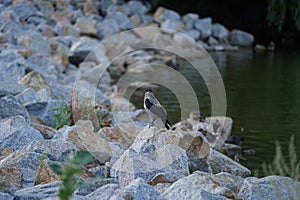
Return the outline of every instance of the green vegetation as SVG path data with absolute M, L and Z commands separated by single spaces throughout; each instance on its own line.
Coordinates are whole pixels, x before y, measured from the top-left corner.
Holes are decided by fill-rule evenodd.
M 64 126 L 69 124 L 70 122 L 71 113 L 69 107 L 60 103 L 58 107 L 52 110 L 56 111 L 55 118 L 56 122 L 57 123 L 53 125 L 53 128 L 58 129 L 63 127 Z
M 61 200 L 67 200 L 71 199 L 72 196 L 76 188 L 77 189 L 86 186 L 92 182 L 91 180 L 83 181 L 85 182 L 79 181 L 79 179 L 75 176 L 83 173 L 83 171 L 81 167 L 88 163 L 92 160 L 92 156 L 89 152 L 85 151 L 81 151 L 83 152 L 78 152 L 75 156 L 69 159 L 69 163 L 64 165 L 60 165 L 53 163 L 49 164 L 49 165 L 54 172 L 59 175 L 62 181 L 62 184 L 59 191 L 59 196 Z M 98 180 L 100 179 L 95 179 Z
M 275 154 L 273 162 L 270 164 L 263 163 L 262 166 L 263 172 L 265 176 L 272 175 L 276 175 L 287 176 L 292 178 L 297 181 L 300 181 L 300 163 L 297 159 L 296 148 L 295 149 L 294 138 L 295 140 L 294 135 L 290 138 L 289 149 L 288 147 L 289 158 L 289 162 L 286 162 L 286 161 L 283 156 L 282 149 L 280 144 L 277 140 L 275 143 Z
M 279 31 L 281 31 L 285 20 L 288 14 L 294 22 L 298 30 L 300 30 L 300 1 L 298 0 L 269 0 L 268 11 L 267 16 L 267 20 L 269 23 L 269 25 L 274 25 L 277 27 Z

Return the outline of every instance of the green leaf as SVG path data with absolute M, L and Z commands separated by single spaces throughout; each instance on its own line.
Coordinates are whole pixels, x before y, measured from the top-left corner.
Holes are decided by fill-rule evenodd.
M 49 166 L 56 174 L 61 175 L 62 173 L 62 167 L 59 165 L 54 163 L 50 163 Z
M 82 152 L 78 152 L 77 154 L 71 161 L 72 164 L 82 166 L 90 162 L 93 158 L 92 154 L 90 152 L 86 151 L 80 151 Z

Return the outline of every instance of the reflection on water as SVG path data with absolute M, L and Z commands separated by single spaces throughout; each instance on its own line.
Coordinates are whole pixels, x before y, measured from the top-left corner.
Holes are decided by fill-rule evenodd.
M 287 158 L 287 145 L 291 135 L 295 134 L 295 140 L 298 156 L 300 159 L 300 58 L 296 52 L 288 51 L 290 53 L 280 52 L 274 54 L 266 53 L 254 53 L 249 50 L 242 50 L 238 52 L 214 52 L 210 54 L 220 71 L 225 85 L 227 98 L 227 116 L 232 117 L 234 122 L 232 132 L 232 134 L 239 135 L 245 138 L 243 149 L 255 149 L 256 155 L 246 156 L 247 159 L 241 163 L 251 169 L 260 169 L 262 162 L 271 162 L 274 154 L 274 141 L 277 140 L 283 145 L 283 151 Z M 191 84 L 197 95 L 201 112 L 210 115 L 211 103 L 210 96 L 202 78 L 189 63 L 182 61 L 180 64 L 179 71 Z M 179 104 L 174 94 L 169 90 L 162 86 L 155 90 L 156 95 L 167 110 L 171 121 L 174 123 L 180 121 L 180 111 Z M 140 108 L 142 108 L 142 100 L 138 96 L 133 96 L 132 101 Z M 167 80 L 174 84 L 182 84 L 177 80 Z

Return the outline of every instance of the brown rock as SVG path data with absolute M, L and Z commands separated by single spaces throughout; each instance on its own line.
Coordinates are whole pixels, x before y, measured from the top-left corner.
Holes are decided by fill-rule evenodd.
M 37 185 L 43 183 L 48 183 L 58 181 L 60 181 L 60 177 L 49 167 L 48 163 L 44 160 L 45 161 L 41 162 L 38 173 L 35 183 L 35 185 Z
M 54 17 L 56 21 L 62 21 L 60 22 L 67 21 L 71 21 L 73 14 L 71 11 L 59 11 L 61 12 L 56 12 L 54 13 Z
M 157 23 L 159 21 L 161 16 L 165 11 L 166 9 L 162 7 L 159 7 L 156 11 L 154 15 L 153 14 L 153 18 Z
M 92 23 L 94 22 L 90 19 L 88 18 L 79 18 L 76 23 L 75 26 L 79 28 L 80 32 L 81 35 L 85 35 L 95 37 L 97 37 L 97 30 L 96 23 Z
M 3 179 L 4 180 L 0 181 L 0 187 L 2 192 L 14 193 L 14 190 L 22 189 L 21 188 L 22 175 L 21 171 L 14 167 L 0 166 L 0 175 Z
M 45 88 L 48 92 L 49 93 L 51 93 L 50 88 L 47 81 L 41 73 L 34 71 L 33 71 L 24 76 L 23 79 L 19 82 L 22 84 L 32 88 L 37 91 L 41 90 Z
M 0 160 L 4 159 L 5 158 L 10 154 L 14 152 L 14 149 L 12 148 L 0 148 Z
M 113 127 L 105 127 L 99 130 L 98 134 L 102 137 L 111 142 L 120 142 L 123 146 L 128 147 L 132 144 L 139 132 L 134 123 L 130 122 L 126 123 L 122 123 L 118 124 Z
M 37 130 L 42 134 L 45 139 L 50 139 L 56 134 L 57 130 L 53 128 L 48 126 L 35 123 L 32 123 L 32 127 Z
M 93 4 L 92 0 L 86 0 L 85 4 L 84 5 L 84 11 L 85 15 L 93 14 L 98 15 L 99 15 L 99 12 L 97 7 Z

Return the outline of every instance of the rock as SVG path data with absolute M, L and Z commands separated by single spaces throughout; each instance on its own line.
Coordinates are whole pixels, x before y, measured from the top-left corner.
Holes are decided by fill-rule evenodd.
M 230 44 L 245 47 L 251 47 L 254 41 L 254 36 L 251 34 L 244 31 L 238 30 L 233 30 L 230 32 L 229 39 Z
M 56 23 L 56 24 L 54 28 L 55 31 L 58 36 L 70 36 L 79 37 L 80 35 L 80 29 L 76 26 L 71 25 L 71 24 L 60 22 Z
M 102 21 L 103 22 L 98 23 L 99 40 L 100 39 L 105 39 L 110 37 L 114 35 L 120 31 L 119 28 L 119 27 L 116 21 L 110 18 L 107 18 Z
M 49 197 L 54 198 L 56 198 L 58 195 L 59 188 L 61 184 L 61 182 L 52 182 L 54 183 L 42 184 L 32 187 L 30 187 L 19 190 L 14 194 L 15 198 L 19 200 L 38 199 L 45 199 Z
M 136 14 L 135 14 L 131 16 L 130 17 L 130 23 L 131 23 L 133 27 L 138 27 L 142 22 L 142 20 L 140 16 Z
M 100 196 L 102 200 L 107 200 L 111 199 L 111 197 L 115 195 L 116 191 L 119 189 L 119 185 L 117 184 L 107 184 L 99 188 L 93 192 L 91 194 L 87 195 L 87 197 L 95 200 L 99 199 Z
M 160 135 L 155 127 L 149 129 L 146 126 L 140 133 L 128 150 L 125 151 L 122 155 L 115 163 L 111 169 L 111 176 L 118 177 L 121 185 L 127 185 L 137 177 L 141 177 L 147 181 L 150 181 L 157 174 L 163 172 L 168 176 L 168 174 L 177 174 L 177 179 L 188 174 L 188 159 L 186 153 L 183 149 L 178 146 L 169 143 L 165 140 L 158 138 L 153 137 L 156 135 Z
M 85 15 L 90 15 L 92 14 L 99 15 L 99 12 L 97 7 L 93 2 L 92 0 L 87 0 L 84 5 L 84 7 L 83 11 Z
M 254 46 L 254 50 L 258 52 L 262 51 L 266 51 L 267 49 L 267 47 L 263 45 L 259 44 L 257 44 Z
M 30 2 L 25 2 L 27 3 L 24 3 L 16 5 L 12 5 L 8 7 L 0 13 L 3 15 L 5 15 L 9 13 L 15 17 L 16 17 L 18 21 L 23 22 L 27 20 L 30 16 L 33 16 L 39 14 L 39 13 L 36 7 Z
M 19 115 L 25 118 L 25 120 L 29 120 L 29 115 L 26 109 L 17 101 L 15 97 L 11 96 L 8 96 L 0 98 L 0 120 L 12 117 Z
M 31 152 L 41 153 L 45 153 L 51 161 L 67 162 L 68 156 L 76 154 L 77 151 L 78 153 L 78 148 L 76 147 L 70 142 L 60 139 L 54 139 L 50 140 L 44 140 L 34 141 L 29 144 L 25 149 Z
M 0 121 L 0 147 L 8 147 L 17 150 L 24 148 L 29 143 L 36 140 L 42 140 L 43 138 L 39 131 L 36 130 L 31 127 L 22 116 L 15 116 L 17 117 L 10 118 Z
M 110 184 L 118 184 L 118 180 L 113 178 L 105 178 L 99 177 L 98 180 L 93 182 L 93 183 L 86 186 L 82 188 L 79 188 L 79 189 L 75 194 L 79 195 L 84 196 L 88 195 L 92 193 L 103 186 Z M 103 199 L 101 195 L 97 197 L 99 198 Z
M 163 7 L 159 7 L 156 11 L 154 15 L 153 16 L 153 17 L 155 21 L 160 23 L 167 19 L 172 21 L 177 20 L 181 19 L 180 18 L 180 15 L 176 12 L 172 10 L 167 9 Z
M 0 192 L 0 200 L 13 200 L 14 198 L 14 196 L 9 195 L 11 194 Z
M 141 200 L 167 200 L 166 198 L 162 196 L 162 195 L 158 190 L 153 187 L 149 185 L 141 178 L 137 178 L 123 189 L 120 189 L 122 190 L 118 192 L 121 194 L 126 194 L 131 193 L 132 197 L 132 199 Z M 123 197 L 125 200 L 126 196 L 121 195 L 119 196 L 123 196 Z
M 221 24 L 219 23 L 215 23 L 213 24 L 212 25 L 212 36 L 219 40 L 223 40 L 228 38 L 229 34 L 229 32 L 227 28 Z
M 173 39 L 180 47 L 185 48 L 192 48 L 194 47 L 196 42 L 191 38 L 181 33 L 176 33 L 173 35 Z
M 208 158 L 208 162 L 209 162 L 212 169 L 214 173 L 225 172 L 227 172 L 233 175 L 238 176 L 245 177 L 250 176 L 251 173 L 250 170 L 236 162 L 231 159 L 223 154 L 219 152 L 212 149 Z
M 75 145 L 79 150 L 88 151 L 101 163 L 105 163 L 109 161 L 112 156 L 112 151 L 108 142 L 87 128 L 84 127 L 79 125 L 74 126 L 76 127 L 67 127 L 67 126 L 57 132 L 53 139 L 63 139 L 69 141 Z
M 2 166 L 0 166 L 0 176 L 2 177 L 1 184 L 1 192 L 5 192 L 11 194 L 12 194 L 17 190 L 21 189 L 22 185 L 21 186 L 22 178 L 22 174 L 20 170 L 14 167 Z M 1 195 L 0 198 L 1 200 Z
M 184 24 L 179 20 L 173 20 L 168 19 L 164 20 L 161 24 L 161 27 L 164 32 L 169 33 L 173 33 L 175 31 L 179 31 L 184 29 Z
M 29 31 L 25 31 L 17 37 L 17 44 L 23 47 L 26 47 L 34 51 L 35 53 L 36 54 L 46 56 L 50 54 L 51 52 L 50 46 L 47 38 L 43 36 L 38 32 Z
M 119 143 L 117 142 L 111 142 L 109 143 L 112 150 L 112 157 L 109 163 L 109 167 L 113 166 L 113 165 L 121 156 L 126 149 L 127 148 L 123 146 Z
M 24 76 L 23 79 L 19 82 L 22 83 L 22 84 L 32 88 L 36 91 L 41 91 L 39 90 L 46 89 L 50 95 L 51 91 L 47 81 L 44 76 L 40 73 L 36 71 L 33 71 Z
M 21 84 L 18 83 L 19 79 L 17 76 L 13 76 L 11 77 L 1 78 L 0 83 L 0 97 L 2 97 L 10 95 L 15 95 L 21 92 L 25 89 L 25 86 Z
M 97 134 L 109 141 L 112 142 L 118 142 L 127 148 L 132 144 L 139 132 L 139 130 L 135 124 L 133 123 L 127 122 L 129 123 L 119 123 L 112 127 L 105 127 L 100 129 Z
M 209 16 L 208 18 L 199 19 L 195 21 L 195 25 L 194 25 L 196 29 L 200 31 L 200 35 L 201 39 L 205 39 L 209 37 L 211 35 L 212 31 L 212 20 Z
M 105 54 L 105 50 L 99 46 L 98 47 L 99 43 L 97 40 L 93 39 L 83 36 L 76 40 L 74 40 L 72 45 L 70 49 L 70 52 L 69 59 L 71 63 L 77 66 L 83 61 L 91 61 L 96 63 L 97 64 L 103 63 L 103 59 L 104 61 L 106 59 Z
M 40 96 L 39 95 L 34 89 L 30 87 L 31 88 L 27 88 L 23 91 L 17 95 L 15 97 L 19 103 L 20 103 L 24 106 L 26 106 L 26 105 L 31 103 L 35 101 L 39 101 L 40 100 Z
M 187 30 L 192 30 L 194 27 L 195 21 L 199 19 L 199 15 L 194 13 L 189 13 L 185 14 L 182 18 L 182 19 L 185 24 L 186 31 Z
M 295 199 L 299 198 L 300 193 L 299 189 L 300 185 L 300 183 L 288 177 L 274 176 L 266 176 L 268 177 L 261 178 L 259 179 L 254 177 L 250 177 L 245 179 L 242 186 L 239 191 L 238 196 L 238 197 L 246 200 L 255 199 L 268 199 L 272 200 L 283 199 Z
M 111 15 L 107 16 L 107 19 L 109 19 L 113 20 L 116 24 L 118 26 L 119 30 L 124 30 L 132 28 L 132 26 L 130 22 L 130 20 L 127 15 L 121 12 L 118 11 L 116 12 Z
M 0 160 L 4 159 L 5 158 L 9 155 L 14 152 L 14 149 L 12 148 L 0 148 Z
M 215 46 L 219 44 L 219 43 L 215 38 L 211 37 L 210 36 L 207 40 L 207 43 L 211 46 Z
M 132 0 L 128 2 L 127 5 L 131 12 L 139 15 L 143 15 L 147 13 L 150 9 L 150 6 L 148 6 L 148 7 L 143 4 L 143 3 L 139 1 Z
M 82 35 L 86 35 L 92 37 L 97 37 L 97 29 L 96 22 L 94 21 L 89 17 L 82 17 L 77 19 L 75 26 L 79 28 L 81 36 Z
M 35 181 L 35 185 L 44 184 L 54 182 L 62 180 L 61 179 L 50 167 L 48 164 L 48 159 L 44 160 L 43 160 L 40 164 L 37 177 Z
M 175 199 L 173 200 L 186 199 L 194 200 L 203 199 L 215 199 L 226 200 L 228 196 L 230 198 L 234 197 L 234 193 L 231 189 L 226 187 L 226 185 L 219 185 L 215 180 L 216 175 L 214 175 L 202 172 L 194 172 L 194 173 L 175 182 L 163 192 L 164 197 L 168 199 Z M 230 196 L 227 195 L 230 194 Z M 230 183 L 233 184 L 235 183 Z
M 196 30 L 193 29 L 184 31 L 181 32 L 194 40 L 198 40 L 200 36 L 200 32 Z M 190 46 L 191 49 L 193 46 Z
M 31 125 L 32 127 L 40 132 L 44 138 L 45 139 L 52 139 L 56 133 L 57 131 L 57 130 L 53 128 L 48 126 L 35 123 L 31 123 Z
M 7 157 L 4 159 L 0 161 L 0 166 L 12 167 L 16 168 L 22 172 L 22 187 L 30 187 L 34 185 L 37 176 L 40 163 L 40 154 L 33 152 L 29 152 L 24 150 L 20 150 L 11 154 Z

